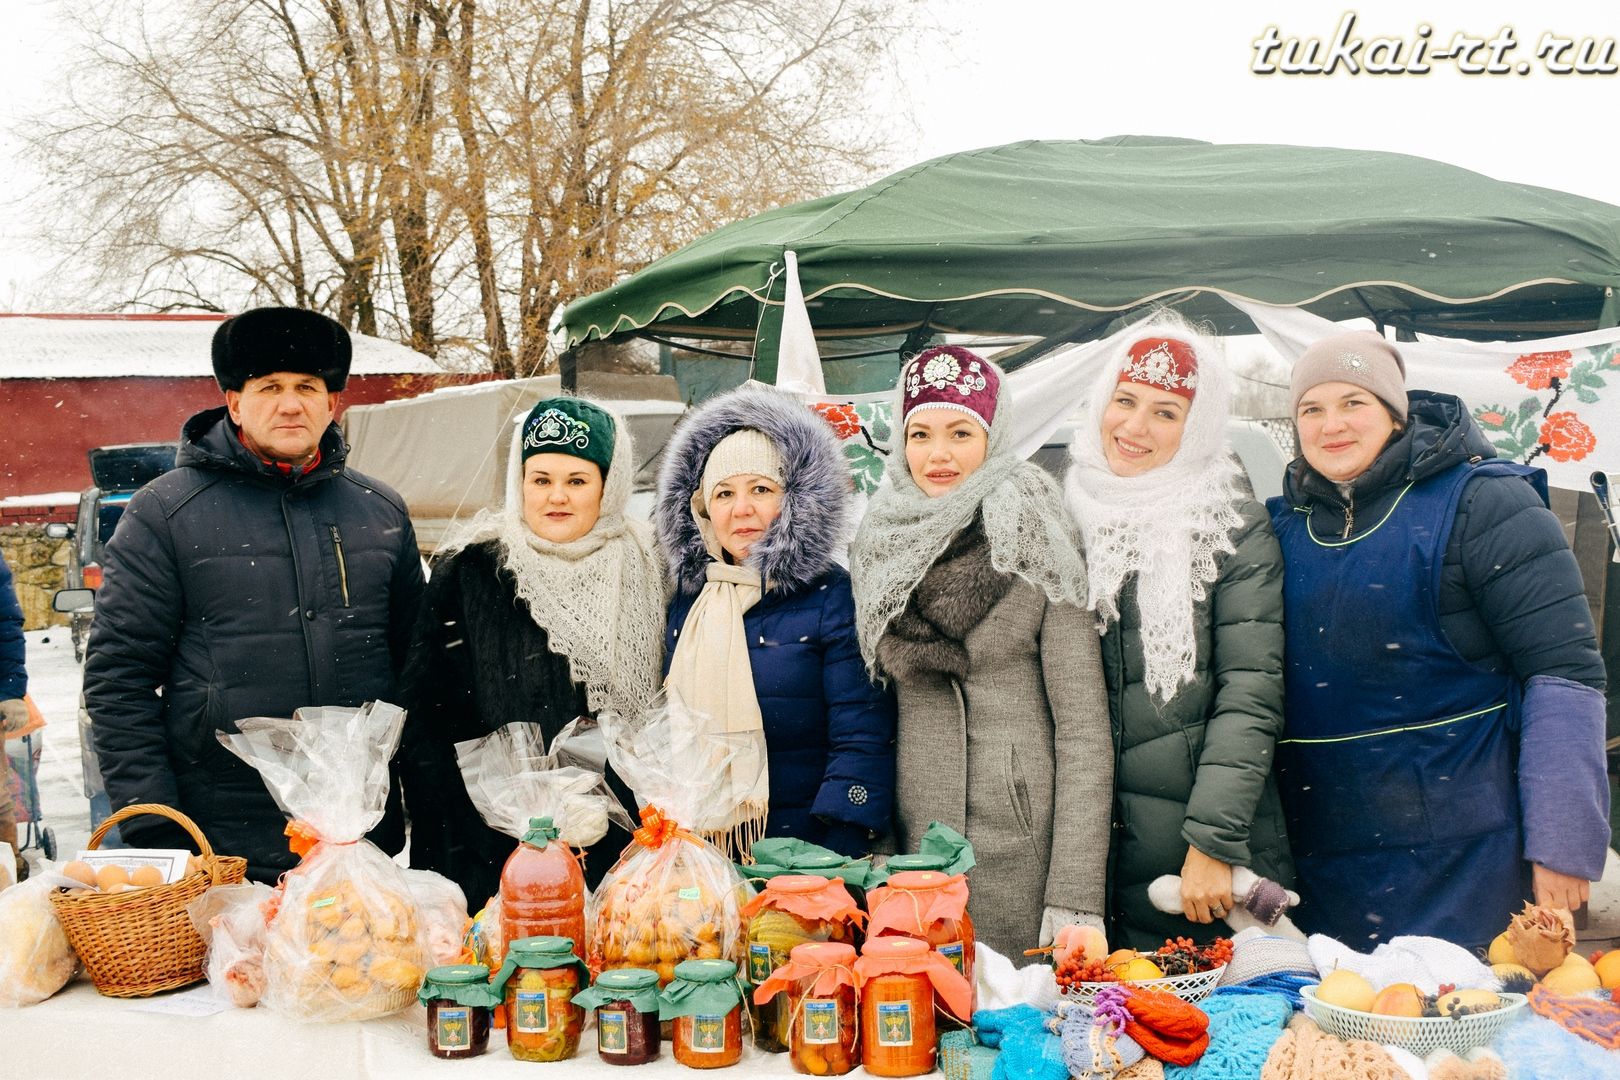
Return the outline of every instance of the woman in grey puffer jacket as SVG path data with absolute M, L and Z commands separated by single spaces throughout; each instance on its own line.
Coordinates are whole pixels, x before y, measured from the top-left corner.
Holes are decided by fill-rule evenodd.
M 1091 601 L 1104 621 L 1103 650 L 1116 753 L 1113 841 L 1109 869 L 1109 927 L 1112 944 L 1147 949 L 1176 936 L 1206 941 L 1227 929 L 1215 923 L 1246 897 L 1233 894 L 1232 868 L 1239 865 L 1286 886 L 1293 876 L 1271 764 L 1283 722 L 1282 557 L 1265 511 L 1253 498 L 1226 444 L 1229 384 L 1217 343 L 1170 313 L 1160 313 L 1123 335 L 1104 363 L 1073 446 L 1065 499 L 1081 528 L 1088 560 Z M 1148 901 L 1148 885 L 1161 874 L 1181 876 L 1180 914 L 1160 912 Z

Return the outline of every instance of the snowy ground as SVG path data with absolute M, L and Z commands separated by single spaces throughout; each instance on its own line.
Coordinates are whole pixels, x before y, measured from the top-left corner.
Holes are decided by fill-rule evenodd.
M 44 823 L 54 829 L 59 851 L 69 858 L 84 847 L 90 835 L 89 803 L 84 793 L 76 719 L 83 671 L 74 658 L 69 632 L 65 627 L 46 631 L 35 631 L 27 633 L 29 686 L 31 695 L 49 723 L 43 732 L 43 746 L 39 780 Z M 1611 850 L 1603 881 L 1594 886 L 1588 928 L 1579 935 L 1583 949 L 1612 948 L 1620 944 L 1620 856 Z M 42 857 L 36 849 L 24 853 L 36 867 Z M 1467 902 L 1465 898 L 1451 898 L 1451 902 Z

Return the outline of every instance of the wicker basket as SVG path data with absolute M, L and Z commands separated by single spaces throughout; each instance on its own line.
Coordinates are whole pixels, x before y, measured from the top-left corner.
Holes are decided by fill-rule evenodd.
M 1124 984 L 1146 989 L 1167 991 L 1188 1002 L 1196 1002 L 1207 996 L 1216 986 L 1225 970 L 1225 964 L 1210 970 L 1147 980 L 1127 980 Z M 1062 996 L 1089 1006 L 1093 1003 L 1098 992 L 1111 986 L 1119 986 L 1122 982 L 1085 982 L 1062 989 Z
M 1320 1001 L 1315 998 L 1316 985 L 1307 985 L 1301 989 L 1305 1012 L 1325 1031 L 1345 1040 L 1356 1039 L 1399 1046 L 1422 1058 L 1442 1047 L 1460 1056 L 1490 1042 L 1500 1030 L 1519 1016 L 1527 1001 L 1524 995 L 1512 993 L 1498 994 L 1505 1003 L 1501 1008 L 1460 1017 L 1404 1017 L 1360 1012 Z
M 178 882 L 112 894 L 53 891 L 50 900 L 69 941 L 101 994 L 116 997 L 142 997 L 196 983 L 204 978 L 204 947 L 186 911 L 188 905 L 213 886 L 242 882 L 247 864 L 245 858 L 217 856 L 197 826 L 184 814 L 159 804 L 134 804 L 110 815 L 92 835 L 87 848 L 94 851 L 112 827 L 134 816 L 153 814 L 170 819 L 185 829 L 197 843 L 205 869 L 191 873 Z

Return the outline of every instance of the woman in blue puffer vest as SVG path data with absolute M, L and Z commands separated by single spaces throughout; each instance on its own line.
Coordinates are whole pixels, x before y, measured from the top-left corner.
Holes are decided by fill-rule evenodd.
M 666 622 L 666 683 L 716 731 L 764 730 L 766 765 L 729 824 L 733 857 L 763 836 L 799 838 L 854 857 L 868 852 L 873 837 L 888 830 L 893 806 L 895 710 L 892 698 L 869 680 L 857 641 L 849 575 L 834 559 L 848 535 L 852 483 L 833 433 L 811 409 L 785 393 L 747 386 L 713 399 L 684 420 L 667 446 L 654 519 L 675 591 Z

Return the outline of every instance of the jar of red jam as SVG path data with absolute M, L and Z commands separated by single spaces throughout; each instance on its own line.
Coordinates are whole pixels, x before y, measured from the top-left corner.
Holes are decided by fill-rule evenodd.
M 660 999 L 660 1019 L 673 1021 L 672 1041 L 674 1058 L 680 1064 L 700 1070 L 735 1065 L 741 1057 L 742 1041 L 741 1022 L 743 991 L 737 977 L 737 965 L 731 961 L 720 959 L 687 960 L 676 966 L 673 981 L 662 991 Z
M 574 1004 L 595 1009 L 599 1055 L 605 1063 L 616 1065 L 640 1065 L 659 1058 L 661 1040 L 659 1012 L 659 977 L 655 971 L 637 968 L 605 970 L 592 987 L 575 995 Z
M 936 1002 L 959 1016 L 970 1015 L 971 987 L 947 960 L 922 940 L 899 935 L 868 939 L 854 968 L 860 998 L 862 1066 L 872 1075 L 887 1077 L 909 1077 L 932 1072 L 936 1061 Z
M 509 941 L 504 963 L 496 981 L 504 1001 L 508 1047 L 515 1060 L 553 1062 L 571 1058 L 577 1051 L 584 1022 L 584 1011 L 572 999 L 588 982 L 588 971 L 575 953 L 571 937 L 540 936 Z
M 427 1009 L 428 1047 L 433 1056 L 449 1059 L 475 1057 L 486 1053 L 494 1006 L 498 1003 L 498 996 L 489 983 L 489 969 L 483 965 L 470 964 L 436 967 L 428 971 L 417 998 Z
M 770 977 L 754 993 L 754 1000 L 762 1005 L 774 1001 L 783 1003 L 789 1024 L 788 1043 L 794 1071 L 811 1075 L 840 1075 L 850 1072 L 860 1061 L 857 1050 L 860 1026 L 854 965 L 857 957 L 854 947 L 843 943 L 805 943 L 794 948 L 787 962 L 777 967 Z
M 975 937 L 972 919 L 967 910 L 969 894 L 965 874 L 950 875 L 937 871 L 910 871 L 893 873 L 886 885 L 868 894 L 870 917 L 867 930 L 869 935 L 902 934 L 924 940 L 950 962 L 972 987 L 974 976 Z M 969 1013 L 956 1018 L 965 1022 L 971 1018 L 971 1003 Z
M 841 880 L 812 875 L 780 875 L 768 880 L 763 890 L 741 909 L 748 921 L 747 940 L 748 957 L 747 982 L 756 988 L 764 984 L 776 967 L 784 963 L 795 948 L 808 942 L 834 941 L 853 944 L 864 916 Z M 789 1002 L 786 996 L 774 996 L 760 1005 L 757 995 L 748 1003 L 756 1047 L 771 1052 L 786 1052 L 789 1047 Z

